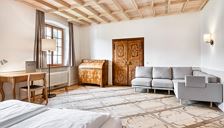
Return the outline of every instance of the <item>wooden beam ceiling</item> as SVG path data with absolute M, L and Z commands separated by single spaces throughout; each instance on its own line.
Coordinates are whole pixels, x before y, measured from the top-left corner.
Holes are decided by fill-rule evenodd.
M 104 4 L 100 3 L 99 4 L 97 0 L 92 0 L 93 3 L 106 13 L 106 15 L 110 17 L 113 21 L 120 21 L 116 18 L 118 17 L 116 17 L 111 13 L 113 12 L 109 10 Z
M 159 16 L 179 14 L 182 13 L 186 13 L 190 11 L 198 11 L 202 10 L 209 0 L 163 0 L 165 1 L 157 0 L 144 1 L 136 0 L 15 0 L 21 2 L 22 2 L 32 7 L 43 11 L 47 13 L 51 13 L 65 18 L 69 21 L 73 22 L 79 25 L 84 25 L 99 24 L 119 21 L 126 20 L 130 20 L 139 18 L 143 18 Z
M 136 0 L 131 0 L 131 1 L 133 5 L 135 10 L 137 10 L 137 11 L 141 18 L 142 17 L 143 18 L 144 17 L 136 2 Z
M 122 13 L 125 17 L 128 21 L 130 19 L 127 13 L 125 13 L 123 8 L 119 3 L 117 0 L 112 0 L 113 2 L 116 6 L 117 7 L 119 8 L 120 13 Z

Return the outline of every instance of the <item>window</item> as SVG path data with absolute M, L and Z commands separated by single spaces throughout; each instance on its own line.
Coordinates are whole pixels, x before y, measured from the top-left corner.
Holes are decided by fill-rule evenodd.
M 62 66 L 63 64 L 63 53 L 64 49 L 63 51 L 64 41 L 64 36 L 63 29 L 58 27 L 47 24 L 45 26 L 45 38 L 48 39 L 55 39 L 56 41 L 56 51 L 49 53 L 47 53 L 47 64 L 52 64 L 52 66 Z

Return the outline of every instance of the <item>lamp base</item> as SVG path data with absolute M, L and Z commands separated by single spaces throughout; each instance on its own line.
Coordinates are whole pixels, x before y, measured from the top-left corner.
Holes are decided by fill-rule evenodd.
M 56 94 L 48 94 L 48 98 L 51 98 L 56 97 Z

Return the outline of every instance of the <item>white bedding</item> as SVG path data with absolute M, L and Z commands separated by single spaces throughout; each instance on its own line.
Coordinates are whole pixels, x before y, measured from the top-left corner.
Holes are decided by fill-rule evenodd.
M 9 100 L 0 103 L 0 127 L 3 128 L 9 127 L 12 128 L 122 128 L 121 123 L 119 119 L 114 118 L 110 116 L 110 114 L 85 111 L 70 109 L 47 109 L 49 108 L 43 106 L 25 102 L 14 100 Z

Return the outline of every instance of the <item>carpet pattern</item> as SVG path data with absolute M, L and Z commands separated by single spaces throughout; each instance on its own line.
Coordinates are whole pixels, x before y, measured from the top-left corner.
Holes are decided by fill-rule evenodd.
M 57 108 L 78 109 L 90 111 L 111 113 L 113 116 L 120 117 L 125 128 L 184 128 L 224 128 L 224 113 L 217 108 L 216 107 L 210 108 L 208 104 L 195 103 L 187 106 L 180 105 L 174 95 L 135 92 L 133 88 L 127 87 L 121 87 L 99 88 L 92 88 L 82 87 L 82 89 L 75 90 L 65 93 L 57 95 L 57 97 L 50 99 L 48 106 L 53 108 Z

